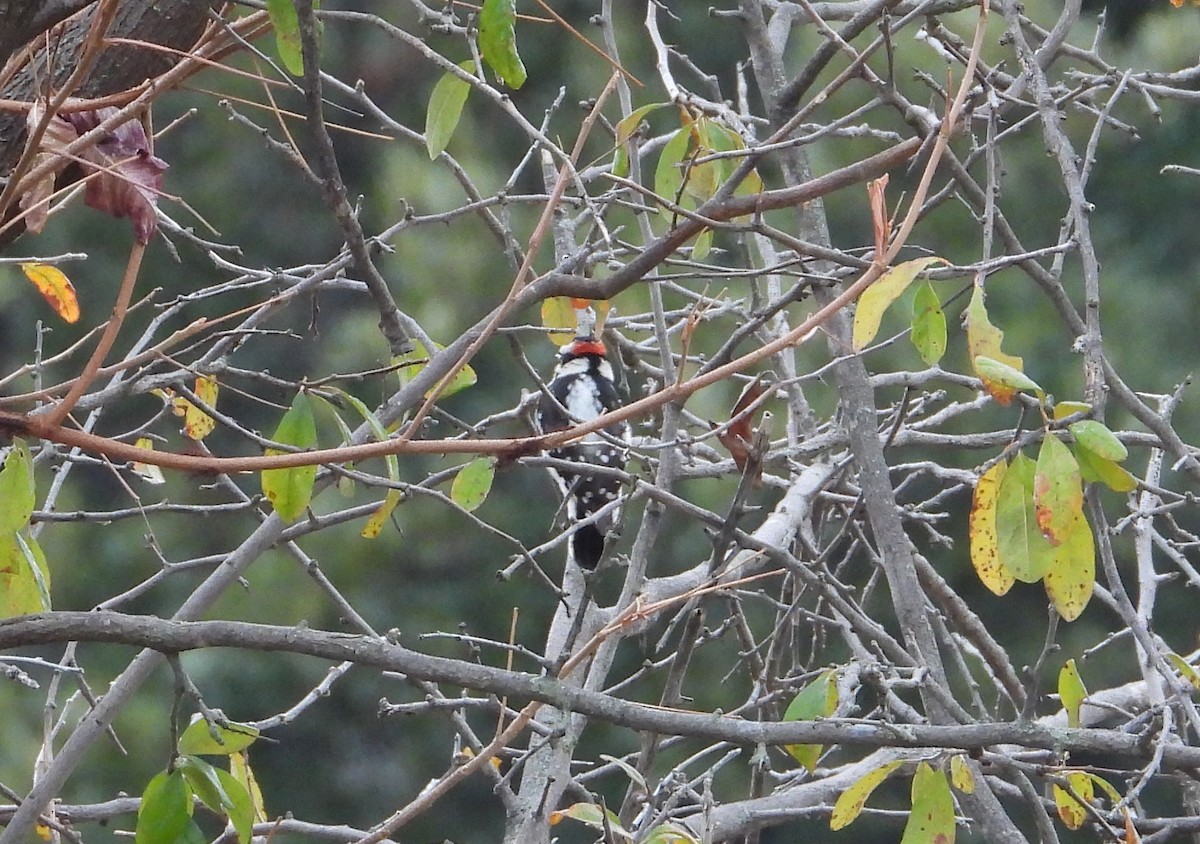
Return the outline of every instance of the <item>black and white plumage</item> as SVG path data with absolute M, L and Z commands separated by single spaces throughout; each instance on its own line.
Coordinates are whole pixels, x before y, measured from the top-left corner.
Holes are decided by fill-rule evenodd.
M 622 405 L 611 365 L 606 359 L 604 343 L 592 337 L 578 337 L 561 349 L 558 363 L 548 387 L 549 396 L 543 394 L 537 412 L 537 423 L 542 433 L 549 433 L 589 421 Z M 573 523 L 587 519 L 599 510 L 619 498 L 621 481 L 609 476 L 591 474 L 585 469 L 588 465 L 619 469 L 624 468 L 630 432 L 628 423 L 620 422 L 575 441 L 551 450 L 550 456 L 580 464 L 580 471 L 551 470 L 563 491 L 567 516 Z M 571 556 L 584 569 L 594 569 L 603 557 L 606 536 L 619 520 L 619 508 L 615 508 L 592 523 L 581 527 L 571 536 Z

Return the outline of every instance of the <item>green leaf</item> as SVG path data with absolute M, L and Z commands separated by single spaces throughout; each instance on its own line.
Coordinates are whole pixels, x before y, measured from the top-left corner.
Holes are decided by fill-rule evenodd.
M 1081 726 L 1080 713 L 1081 706 L 1087 695 L 1087 690 L 1082 680 L 1074 659 L 1069 659 L 1061 669 L 1058 679 L 1058 692 L 1063 706 L 1067 714 L 1068 726 L 1073 728 Z
M 1102 777 L 1093 773 L 1087 772 L 1087 775 L 1094 785 L 1104 792 L 1114 804 L 1121 802 L 1122 798 L 1119 792 L 1106 780 Z
M 317 465 L 278 469 L 270 469 L 262 471 L 262 487 L 264 493 L 282 519 L 290 523 L 304 513 L 310 502 L 317 472 Z M 276 442 L 303 450 L 313 448 L 317 441 L 316 427 L 310 403 L 304 391 L 299 391 L 290 408 L 284 415 L 272 439 Z M 281 450 L 269 448 L 265 452 L 268 456 L 287 453 Z
M 914 297 L 911 341 L 922 359 L 929 366 L 936 365 L 944 355 L 947 343 L 947 327 L 946 318 L 936 293 L 931 283 L 926 279 L 918 286 Z
M 683 163 L 687 158 L 692 136 L 690 126 L 676 131 L 661 150 L 655 173 L 655 193 L 669 202 L 675 202 L 682 192 L 683 178 Z
M 714 195 L 724 178 L 725 173 L 724 158 L 716 160 L 692 164 L 688 172 L 688 176 L 684 189 L 686 194 L 701 202 L 706 201 Z M 704 157 L 716 150 L 714 143 L 716 123 L 709 118 L 701 116 L 692 126 L 693 139 L 697 142 L 693 158 Z
M 996 503 L 997 543 L 1001 565 L 1019 581 L 1031 583 L 1041 580 L 1051 565 L 1053 549 L 1037 526 L 1032 497 L 1035 463 L 1019 451 L 1009 465 L 1000 482 Z
M 388 432 L 382 424 L 364 403 L 352 394 L 338 388 L 334 388 L 335 393 L 343 400 L 356 410 L 371 429 L 377 440 L 382 441 L 388 439 Z M 395 454 L 389 454 L 384 456 L 389 480 L 394 481 L 399 481 L 398 460 Z M 342 422 L 344 441 L 349 442 L 351 435 Z
M 255 805 L 247 788 L 232 773 L 216 767 L 215 773 L 229 802 L 225 809 L 226 816 L 236 832 L 240 844 L 250 844 L 255 816 Z
M 856 305 L 853 325 L 852 344 L 855 351 L 860 351 L 872 341 L 878 332 L 885 311 L 908 287 L 920 273 L 934 263 L 945 263 L 940 257 L 929 256 L 899 264 L 889 269 L 863 292 Z
M 491 488 L 495 473 L 496 465 L 495 459 L 490 457 L 479 457 L 465 465 L 456 475 L 452 484 L 450 496 L 452 501 L 468 512 L 472 512 L 484 502 Z
M 528 75 L 516 49 L 515 29 L 516 15 L 515 0 L 484 0 L 479 19 L 479 47 L 483 59 L 510 88 L 519 89 L 524 83 Z
M 702 229 L 693 242 L 690 255 L 690 258 L 695 261 L 701 261 L 705 259 L 711 250 L 713 239 L 713 231 L 709 228 Z
M 16 531 L 26 526 L 29 522 L 35 507 L 35 487 L 32 458 L 28 448 L 24 441 L 18 438 L 13 440 L 0 473 L 0 531 Z
M 1181 674 L 1187 682 L 1191 684 L 1194 689 L 1200 690 L 1200 675 L 1193 666 L 1180 656 L 1173 652 L 1167 653 L 1167 658 Z
M 38 591 L 38 597 L 41 607 L 41 611 L 49 611 L 51 607 L 50 584 L 50 572 L 44 552 L 33 535 L 25 532 L 17 532 L 17 542 L 23 553 Z
M 1060 545 L 1069 526 L 1083 515 L 1083 489 L 1078 463 L 1068 447 L 1051 432 L 1046 432 L 1043 438 L 1036 466 L 1033 497 L 1038 526 L 1051 545 Z
M 429 364 L 430 356 L 420 341 L 413 340 L 413 350 L 393 358 L 392 363 L 397 369 L 401 387 L 410 382 Z M 444 399 L 474 385 L 477 381 L 477 375 L 470 365 L 465 365 L 454 377 L 439 396 L 439 400 Z M 445 348 L 438 343 L 434 351 L 440 351 Z M 424 394 L 427 399 L 432 393 L 431 389 Z
M 1097 420 L 1084 420 L 1068 425 L 1068 430 L 1082 448 L 1086 449 L 1102 459 L 1119 463 L 1125 460 L 1128 456 L 1128 451 L 1126 447 L 1107 426 Z
M 783 717 L 785 722 L 814 720 L 832 715 L 836 710 L 838 704 L 837 673 L 833 668 L 823 672 L 800 691 L 789 705 Z M 785 745 L 785 750 L 811 773 L 815 768 L 823 748 L 816 744 Z
M 430 160 L 436 159 L 446 148 L 458 124 L 465 104 L 471 89 L 471 84 L 451 72 L 446 72 L 434 86 L 427 108 L 425 128 L 425 140 Z M 471 74 L 474 69 L 473 62 L 465 61 L 458 66 Z
M 211 725 L 198 712 L 180 737 L 178 750 L 182 754 L 209 755 L 228 755 L 242 751 L 249 747 L 259 737 L 259 730 L 247 724 L 231 723 L 227 725 Z
M 192 808 L 191 791 L 181 770 L 161 772 L 150 780 L 143 794 L 139 809 L 134 844 L 176 844 L 183 834 L 190 817 Z
M 189 817 L 183 831 L 177 840 L 177 844 L 208 844 L 208 839 L 193 818 Z
M 727 182 L 741 161 L 736 157 L 726 157 L 695 165 L 688 183 L 689 192 L 699 200 L 707 200 L 723 185 Z M 702 116 L 695 124 L 699 140 L 698 157 L 704 157 L 714 153 L 746 150 L 744 139 L 738 133 L 719 121 Z M 762 191 L 762 182 L 756 170 L 751 170 L 735 191 L 735 195 L 754 195 Z
M 1006 567 L 1000 555 L 997 523 L 999 489 L 1009 464 L 999 461 L 981 475 L 976 485 L 969 515 L 969 545 L 971 562 L 982 583 L 996 595 L 1004 595 L 1010 590 L 1016 580 Z
M 388 490 L 384 500 L 369 518 L 360 534 L 363 538 L 372 539 L 377 538 L 397 505 L 406 499 L 402 490 L 393 488 Z M 334 388 L 337 395 L 356 410 L 368 425 L 377 439 L 381 441 L 387 439 L 388 435 L 385 428 L 363 402 L 353 395 L 338 388 Z M 388 477 L 393 482 L 399 481 L 398 460 L 395 454 L 389 454 L 384 456 Z M 344 440 L 350 442 L 350 433 L 347 428 L 344 432 Z M 344 423 L 335 415 L 340 424 L 344 427 Z
M 304 72 L 298 18 L 292 0 L 268 0 L 267 5 L 269 17 L 275 32 L 276 49 L 283 66 L 295 76 L 302 76 Z M 314 1 L 314 9 L 319 5 Z
M 259 787 L 254 774 L 249 764 L 247 755 L 244 751 L 232 754 L 229 758 L 231 776 L 240 783 L 247 792 L 251 805 L 254 822 L 265 822 L 266 816 L 265 804 Z M 238 798 L 234 797 L 236 804 Z
M 872 769 L 845 789 L 837 799 L 830 816 L 830 829 L 835 831 L 843 828 L 853 822 L 859 815 L 873 791 L 904 763 L 901 759 Z
M 994 389 L 1002 390 L 1010 396 L 1021 390 L 1032 392 L 1042 398 L 1046 394 L 1039 385 L 1019 370 L 1006 363 L 981 355 L 974 358 L 973 362 L 974 370 L 990 392 Z
M 14 531 L 0 532 L 0 619 L 50 610 L 49 582 L 49 572 L 44 555 L 33 538 Z
M 1116 463 L 1097 456 L 1087 449 L 1079 447 L 1077 443 L 1074 453 L 1080 468 L 1081 478 L 1088 483 L 1103 483 L 1115 492 L 1126 493 L 1136 490 L 1138 483 L 1137 479 L 1125 469 Z
M 628 141 L 636 131 L 645 117 L 651 113 L 670 104 L 671 103 L 652 103 L 640 107 L 634 110 L 627 116 L 617 123 L 615 129 L 615 140 L 617 145 L 622 145 Z
M 912 804 L 909 818 L 906 824 L 901 844 L 953 844 L 956 833 L 953 798 L 945 774 L 923 761 L 918 765 L 912 784 Z
M 182 772 L 193 794 L 206 806 L 218 814 L 225 814 L 231 804 L 231 800 L 224 790 L 217 776 L 218 770 L 200 758 L 193 756 L 183 756 L 178 763 L 177 770 Z

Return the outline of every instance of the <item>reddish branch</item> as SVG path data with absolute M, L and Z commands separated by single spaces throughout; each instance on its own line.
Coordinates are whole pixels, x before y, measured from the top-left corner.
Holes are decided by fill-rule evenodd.
M 491 454 L 510 459 L 552 448 L 623 420 L 643 417 L 670 402 L 681 402 L 695 392 L 720 381 L 788 347 L 800 344 L 839 310 L 855 300 L 883 271 L 876 263 L 857 282 L 786 335 L 724 365 L 681 383 L 673 384 L 645 398 L 580 426 L 539 437 L 500 439 L 418 441 L 397 439 L 321 450 L 269 456 L 233 457 L 210 457 L 140 449 L 126 443 L 53 424 L 37 416 L 0 410 L 0 433 L 48 440 L 118 461 L 146 463 L 193 472 L 229 473 L 355 461 L 391 454 Z M 699 210 L 705 218 L 719 222 L 811 201 L 844 187 L 881 176 L 917 153 L 922 141 L 915 137 L 868 158 L 801 185 L 705 205 Z M 545 276 L 525 290 L 529 300 L 568 293 L 573 283 L 583 285 L 576 295 L 595 295 L 596 287 L 626 289 L 704 227 L 694 219 L 685 219 L 619 272 L 599 283 L 572 276 Z M 597 298 L 608 298 L 607 291 Z

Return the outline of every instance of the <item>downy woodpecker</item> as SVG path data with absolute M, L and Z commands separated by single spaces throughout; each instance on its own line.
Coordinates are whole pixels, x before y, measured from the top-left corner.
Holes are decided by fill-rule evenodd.
M 615 384 L 612 366 L 605 358 L 605 348 L 602 342 L 590 336 L 580 336 L 561 348 L 557 366 L 548 387 L 549 396 L 543 394 L 537 412 L 537 424 L 543 434 L 565 429 L 578 423 L 589 421 L 623 405 Z M 610 476 L 589 474 L 587 466 L 622 469 L 626 461 L 625 446 L 630 436 L 629 423 L 621 422 L 549 451 L 550 456 L 579 464 L 579 471 L 551 470 L 565 497 L 566 512 L 571 523 L 583 521 L 619 498 L 621 482 Z M 606 535 L 619 519 L 619 508 L 614 508 L 591 523 L 577 529 L 570 541 L 570 556 L 584 569 L 593 570 L 603 557 Z

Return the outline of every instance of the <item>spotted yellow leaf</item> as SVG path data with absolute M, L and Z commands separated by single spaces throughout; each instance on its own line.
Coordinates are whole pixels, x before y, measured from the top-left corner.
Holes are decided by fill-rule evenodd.
M 77 322 L 81 314 L 74 287 L 68 277 L 54 266 L 35 262 L 20 263 L 20 268 L 27 278 L 37 289 L 58 315 L 69 324 Z

